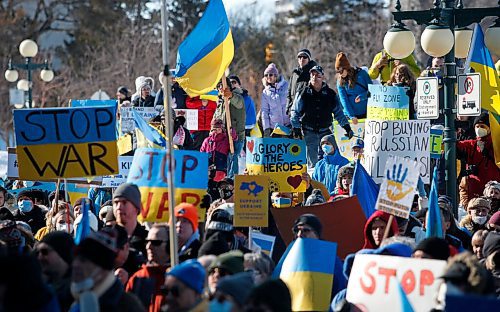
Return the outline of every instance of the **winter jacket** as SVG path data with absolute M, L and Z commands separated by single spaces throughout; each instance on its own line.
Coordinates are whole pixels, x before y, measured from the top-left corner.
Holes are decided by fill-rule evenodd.
M 368 85 L 372 83 L 371 79 L 365 71 L 359 68 L 356 68 L 356 81 L 355 86 L 351 88 L 347 83 L 343 86 L 340 85 L 340 79 L 337 79 L 337 88 L 340 102 L 342 105 L 345 115 L 351 119 L 354 117 L 362 117 L 366 116 L 367 110 L 367 103 L 368 99 L 367 95 L 368 91 Z M 360 98 L 360 102 L 356 103 L 355 99 L 359 96 Z
M 213 101 L 207 100 L 207 105 L 203 107 L 202 100 L 198 97 L 188 97 L 186 100 L 186 109 L 194 109 L 198 110 L 198 131 L 209 131 L 211 126 L 211 121 L 215 112 L 217 107 L 217 103 Z
M 215 132 L 211 132 L 207 138 L 203 142 L 200 151 L 202 152 L 209 153 L 209 164 L 215 164 L 217 170 L 221 170 L 223 171 L 227 169 L 227 157 L 230 151 L 230 147 L 228 137 L 226 133 L 224 132 L 218 134 Z M 237 135 L 232 135 L 233 139 L 235 139 Z
M 235 129 L 237 136 L 236 140 L 243 140 L 245 137 L 245 123 L 246 117 L 245 106 L 241 88 L 236 88 L 232 90 L 233 95 L 230 100 L 229 107 L 230 107 L 231 125 L 233 129 Z M 219 98 L 219 101 L 215 112 L 213 118 L 221 119 L 225 126 L 226 124 L 225 108 L 223 98 Z
M 375 64 L 382 58 L 383 50 L 382 52 L 377 53 L 374 58 L 368 72 L 370 79 L 377 79 L 380 75 L 380 82 L 383 84 L 387 82 L 390 78 L 392 71 L 395 67 L 393 61 L 389 61 L 387 66 L 384 66 L 381 70 L 375 67 Z M 413 55 L 409 55 L 409 56 L 401 60 L 401 62 L 407 65 L 416 78 L 420 76 L 420 70 Z M 391 58 L 388 53 L 386 53 L 390 59 Z
M 310 76 L 309 70 L 313 67 L 318 65 L 314 60 L 310 60 L 303 68 L 298 67 L 294 69 L 291 76 L 289 80 L 289 84 L 287 100 L 287 111 L 286 109 L 287 114 L 291 114 L 291 109 L 295 100 L 296 96 L 301 93 L 304 88 L 309 84 Z
M 380 210 L 377 210 L 372 214 L 366 222 L 364 228 L 364 235 L 365 241 L 363 249 L 375 249 L 380 246 L 376 246 L 372 236 L 371 229 L 372 224 L 377 217 L 383 220 L 388 223 L 390 216 L 389 214 Z M 399 229 L 397 223 L 396 218 L 393 218 L 393 222 L 392 222 L 388 237 L 391 237 L 399 234 Z
M 15 210 L 13 214 L 16 221 L 22 221 L 28 224 L 31 228 L 32 234 L 36 234 L 41 228 L 46 226 L 45 216 L 45 212 L 38 205 L 34 205 L 32 211 L 23 214 L 20 210 Z
M 245 108 L 245 129 L 253 129 L 256 123 L 256 113 L 255 104 L 251 97 L 249 95 L 247 90 L 246 89 L 242 89 L 242 95 L 244 100 Z
M 140 270 L 130 277 L 126 285 L 126 292 L 133 293 L 138 297 L 149 312 L 159 312 L 163 303 L 163 299 L 164 297 L 160 289 L 164 283 L 167 266 L 155 266 L 143 265 Z
M 471 215 L 466 215 L 461 221 L 460 220 L 459 227 L 463 228 L 470 232 L 471 236 L 476 232 L 479 230 L 487 230 L 486 223 L 482 225 L 473 222 L 472 217 Z
M 465 207 L 469 200 L 475 197 L 482 196 L 485 184 L 490 181 L 500 181 L 500 168 L 497 167 L 495 161 L 491 133 L 485 137 L 479 137 L 474 140 L 457 141 L 457 158 L 463 159 L 468 166 L 475 166 L 475 168 L 471 174 L 465 177 L 460 186 L 460 202 Z M 480 148 L 483 144 L 484 148 Z
M 337 177 L 339 169 L 349 163 L 348 159 L 342 156 L 337 148 L 335 148 L 335 153 L 332 155 L 325 155 L 316 165 L 313 172 L 312 179 L 320 182 L 324 184 L 328 190 L 329 194 L 334 195 L 337 183 Z
M 294 128 L 304 128 L 310 130 L 318 131 L 330 128 L 332 125 L 333 119 L 332 114 L 341 126 L 347 125 L 348 123 L 338 99 L 337 95 L 333 89 L 329 88 L 327 84 L 323 83 L 322 89 L 318 92 L 310 85 L 305 88 L 301 95 L 297 97 L 293 104 L 291 116 L 291 123 Z
M 290 119 L 286 112 L 288 83 L 281 75 L 278 82 L 274 86 L 265 84 L 265 80 L 263 78 L 264 89 L 261 96 L 261 109 L 263 130 L 274 129 L 275 125 L 278 124 L 287 126 L 290 125 Z
M 145 98 L 147 99 L 143 99 L 142 97 L 138 97 L 132 101 L 133 108 L 134 107 L 154 107 L 155 98 L 153 96 L 149 95 Z

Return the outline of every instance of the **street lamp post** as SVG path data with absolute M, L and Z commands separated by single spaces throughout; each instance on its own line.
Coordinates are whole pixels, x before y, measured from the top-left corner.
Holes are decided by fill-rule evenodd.
M 22 41 L 19 47 L 20 54 L 25 58 L 25 62 L 20 64 L 12 63 L 12 59 L 9 59 L 8 68 L 5 72 L 5 77 L 8 82 L 15 82 L 19 76 L 17 69 L 27 71 L 28 80 L 22 79 L 18 81 L 18 89 L 28 92 L 28 108 L 32 108 L 32 71 L 39 69 L 41 69 L 40 78 L 46 82 L 50 82 L 54 77 L 53 71 L 49 67 L 47 59 L 42 63 L 33 63 L 32 60 L 38 52 L 38 46 L 33 40 L 27 39 Z
M 401 2 L 396 0 L 396 11 L 392 12 L 395 22 L 384 38 L 384 47 L 390 55 L 399 58 L 404 58 L 412 53 L 414 45 L 410 47 L 400 44 L 407 41 L 413 36 L 409 30 L 404 27 L 403 20 L 412 20 L 420 24 L 428 25 L 422 34 L 421 43 L 423 50 L 428 54 L 435 57 L 445 56 L 445 69 L 443 78 L 444 84 L 444 108 L 445 124 L 444 133 L 446 193 L 452 199 L 455 215 L 457 215 L 457 188 L 456 155 L 456 143 L 455 120 L 456 114 L 455 99 L 455 84 L 457 79 L 455 57 L 466 58 L 472 35 L 472 31 L 465 27 L 476 22 L 480 22 L 483 18 L 491 16 L 500 17 L 500 0 L 497 7 L 485 8 L 464 8 L 462 0 L 457 1 L 456 7 L 455 0 L 435 0 L 433 9 L 414 11 L 401 11 Z M 494 26 L 488 29 L 485 40 L 492 43 L 490 49 L 496 53 L 500 50 L 498 40 L 500 32 L 499 18 Z

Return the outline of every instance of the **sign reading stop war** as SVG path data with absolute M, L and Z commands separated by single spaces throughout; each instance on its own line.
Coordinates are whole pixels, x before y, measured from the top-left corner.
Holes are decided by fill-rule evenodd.
M 271 192 L 306 192 L 306 183 L 301 179 L 301 174 L 306 171 L 306 149 L 305 142 L 301 140 L 274 138 L 262 138 L 248 137 L 246 145 L 246 167 L 250 175 L 264 175 L 269 177 L 269 186 Z
M 383 256 L 375 255 L 359 254 L 356 255 L 349 279 L 347 290 L 347 300 L 351 303 L 358 305 L 363 305 L 367 311 L 374 312 L 385 312 L 389 310 L 394 311 L 401 311 L 401 300 L 397 283 L 400 284 L 408 299 L 414 311 L 430 311 L 435 305 L 435 296 L 442 281 L 438 278 L 443 275 L 446 265 L 446 261 L 425 259 L 407 258 L 391 256 Z
M 19 178 L 29 180 L 44 180 L 56 178 L 67 178 L 109 175 L 118 173 L 118 164 L 115 122 L 116 108 L 111 106 L 106 107 L 61 108 L 33 109 L 14 110 L 14 125 L 16 138 L 19 167 Z
M 141 212 L 138 217 L 139 221 L 163 222 L 168 221 L 168 211 L 169 207 L 168 196 L 168 184 L 167 177 L 169 164 L 166 150 L 161 149 L 151 148 L 141 148 L 136 150 L 131 167 L 128 174 L 127 182 L 136 184 L 139 188 L 141 193 L 142 205 Z M 195 205 L 198 209 L 200 221 L 204 221 L 204 210 L 200 210 L 199 205 L 203 197 L 206 193 L 208 182 L 208 154 L 199 152 L 184 150 L 174 150 L 174 175 L 175 203 L 187 202 Z

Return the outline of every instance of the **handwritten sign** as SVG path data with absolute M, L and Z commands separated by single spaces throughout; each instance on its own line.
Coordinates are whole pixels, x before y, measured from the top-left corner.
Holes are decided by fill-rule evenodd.
M 159 111 L 158 111 L 153 107 L 121 107 L 120 112 L 121 129 L 122 133 L 132 132 L 135 128 L 134 118 L 131 110 L 135 110 L 145 121 L 149 121 L 150 119 L 155 117 L 159 115 Z
M 198 110 L 196 109 L 174 109 L 176 116 L 184 116 L 186 119 L 185 127 L 189 130 L 196 131 L 198 130 Z
M 116 108 L 111 106 L 101 107 L 63 108 L 29 109 L 14 110 L 14 123 L 17 146 L 17 155 L 19 163 L 19 178 L 29 180 L 45 180 L 55 178 L 87 177 L 114 174 L 118 173 L 117 150 L 115 124 L 115 118 Z
M 430 157 L 434 159 L 440 159 L 443 148 L 443 127 L 439 125 L 433 125 L 430 131 Z
M 269 179 L 267 176 L 246 175 L 236 175 L 235 180 L 235 197 L 234 226 L 243 227 L 248 227 L 252 226 L 259 227 L 268 227 L 268 217 Z
M 386 176 L 381 185 L 375 209 L 384 211 L 390 214 L 408 219 L 410 214 L 412 204 L 418 181 L 421 164 L 411 159 L 394 156 L 390 156 L 387 161 L 385 168 Z
M 446 265 L 446 261 L 425 259 L 408 258 L 389 256 L 359 254 L 356 255 L 349 279 L 347 290 L 347 300 L 351 303 L 364 306 L 366 311 L 375 312 L 387 312 L 389 306 L 391 311 L 401 311 L 402 306 L 397 283 L 400 283 L 401 286 L 414 310 L 412 311 L 430 311 L 434 307 L 436 294 L 441 283 L 439 277 L 443 275 Z
M 127 181 L 128 174 L 133 160 L 133 156 L 119 156 L 119 173 L 120 174 L 111 176 L 112 175 L 104 176 L 102 178 L 102 186 L 105 187 L 111 187 L 115 188 L 124 183 Z
M 162 149 L 148 148 L 140 148 L 136 150 L 130 170 L 128 175 L 127 182 L 136 184 L 140 189 L 142 201 L 142 208 L 138 218 L 139 221 L 164 222 L 168 221 L 168 211 L 169 207 L 168 198 L 168 188 L 167 175 L 169 166 L 166 151 Z M 208 157 L 206 153 L 184 150 L 174 150 L 174 173 L 175 199 L 176 203 L 186 202 L 194 205 L 199 208 L 202 198 L 206 193 L 208 182 Z M 200 222 L 204 220 L 204 210 L 199 210 Z
M 250 175 L 261 175 L 268 176 L 270 180 L 269 184 L 271 192 L 277 191 L 284 192 L 306 192 L 306 182 L 302 181 L 301 174 L 306 171 L 306 151 L 305 142 L 301 140 L 274 138 L 260 138 L 248 137 L 246 145 L 246 167 Z
M 390 155 L 413 159 L 422 165 L 420 168 L 420 174 L 424 183 L 429 183 L 430 160 L 429 145 L 430 123 L 428 120 L 388 121 L 382 121 L 368 120 L 365 124 L 365 137 L 364 158 L 361 160 L 363 165 L 376 183 L 381 183 L 386 174 L 384 170 L 387 159 Z
M 406 89 L 402 87 L 377 85 L 369 84 L 368 86 L 370 94 L 367 105 L 367 119 L 374 120 L 409 120 L 409 98 L 406 94 Z
M 355 137 L 350 140 L 345 134 L 345 130 L 339 125 L 337 121 L 334 121 L 334 133 L 337 144 L 341 155 L 345 157 L 350 160 L 354 160 L 354 157 L 351 145 L 358 138 L 364 138 L 364 134 L 365 120 L 358 120 L 358 122 L 355 126 L 350 120 L 350 126 L 354 133 Z

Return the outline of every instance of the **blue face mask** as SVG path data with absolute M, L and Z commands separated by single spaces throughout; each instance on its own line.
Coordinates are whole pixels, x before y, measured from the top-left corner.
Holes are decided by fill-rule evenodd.
M 282 197 L 277 197 L 273 199 L 273 206 L 277 208 L 287 208 L 291 207 L 292 203 L 292 201 L 290 198 Z
M 18 203 L 18 207 L 21 212 L 25 213 L 30 212 L 33 208 L 33 204 L 31 200 L 23 200 L 19 202 Z
M 211 301 L 210 302 L 209 307 L 209 311 L 212 312 L 230 312 L 232 308 L 232 304 L 228 301 L 226 300 L 222 302 L 220 302 L 216 299 L 215 299 Z
M 324 144 L 323 146 L 322 144 L 322 149 L 325 154 L 330 154 L 332 153 L 334 149 L 332 148 L 334 147 L 329 144 Z

